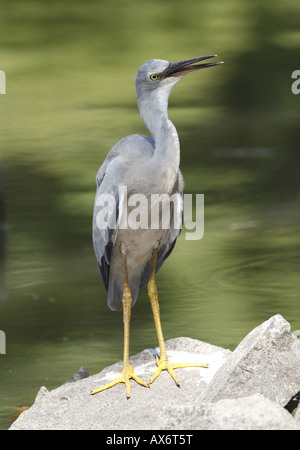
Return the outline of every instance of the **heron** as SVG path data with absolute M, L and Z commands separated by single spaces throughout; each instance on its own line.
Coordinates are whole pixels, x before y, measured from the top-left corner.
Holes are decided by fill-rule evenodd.
M 206 364 L 190 363 L 171 363 L 168 358 L 161 324 L 156 277 L 156 273 L 172 251 L 182 228 L 175 225 L 176 219 L 182 217 L 183 203 L 178 201 L 176 207 L 172 201 L 169 205 L 171 211 L 169 227 L 160 226 L 155 228 L 120 226 L 132 210 L 128 205 L 128 196 L 141 195 L 149 199 L 152 194 L 178 194 L 181 199 L 183 195 L 183 178 L 179 167 L 180 161 L 180 147 L 178 135 L 175 126 L 168 117 L 168 98 L 174 86 L 188 73 L 221 64 L 221 62 L 203 62 L 218 55 L 209 55 L 176 62 L 169 62 L 165 60 L 153 59 L 146 62 L 139 68 L 135 80 L 137 105 L 142 119 L 152 137 L 135 134 L 124 138 L 112 147 L 97 174 L 96 180 L 97 186 L 93 217 L 93 244 L 99 268 L 107 293 L 107 301 L 110 309 L 123 311 L 124 340 L 123 359 L 123 367 L 119 376 L 107 384 L 90 392 L 94 394 L 108 389 L 119 383 L 125 383 L 127 399 L 131 394 L 130 378 L 146 388 L 156 379 L 163 370 L 167 370 L 177 385 L 181 386 L 174 369 L 188 367 L 207 367 Z M 153 314 L 160 352 L 160 357 L 156 359 L 157 368 L 149 382 L 145 382 L 135 374 L 129 360 L 129 345 L 131 310 L 137 299 L 140 288 L 146 284 Z M 105 206 L 99 200 L 103 195 L 113 199 L 113 206 L 107 210 L 104 225 L 100 226 L 96 219 Z M 144 206 L 140 213 L 148 212 L 149 205 Z M 125 194 L 121 187 L 126 187 Z

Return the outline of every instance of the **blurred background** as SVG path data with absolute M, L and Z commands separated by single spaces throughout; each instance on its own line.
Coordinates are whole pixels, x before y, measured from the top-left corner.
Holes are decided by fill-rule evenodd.
M 138 67 L 147 60 L 157 58 L 174 61 L 215 53 L 225 64 L 189 75 L 172 91 L 169 104 L 169 116 L 177 128 L 181 144 L 181 167 L 185 180 L 185 193 L 205 194 L 205 233 L 201 241 L 185 241 L 183 232 L 172 254 L 159 273 L 158 280 L 164 338 L 188 336 L 233 350 L 252 328 L 278 312 L 291 323 L 292 330 L 300 329 L 299 280 L 300 223 L 299 190 L 300 137 L 299 120 L 300 97 L 291 92 L 292 72 L 300 68 L 300 1 L 266 2 L 255 0 L 163 0 L 90 0 L 84 1 L 0 0 L 0 69 L 6 72 L 6 95 L 0 95 L 0 152 L 1 158 L 0 193 L 0 329 L 6 333 L 6 355 L 0 355 L 0 429 L 8 428 L 12 408 L 32 404 L 41 384 L 51 389 L 60 385 L 83 364 L 93 374 L 122 358 L 123 339 L 122 316 L 107 309 L 105 291 L 98 270 L 92 246 L 91 229 L 96 173 L 110 148 L 121 138 L 134 133 L 148 134 L 136 108 L 134 79 Z M 146 290 L 143 289 L 133 310 L 130 349 L 131 355 L 158 344 Z

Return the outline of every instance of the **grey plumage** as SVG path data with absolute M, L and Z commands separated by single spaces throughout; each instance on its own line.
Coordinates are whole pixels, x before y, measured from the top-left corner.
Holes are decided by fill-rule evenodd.
M 137 298 L 139 289 L 148 282 L 150 269 L 150 262 L 153 248 L 157 241 L 160 240 L 157 271 L 174 247 L 177 237 L 181 230 L 123 230 L 107 228 L 101 231 L 96 224 L 96 217 L 100 209 L 95 201 L 93 223 L 93 241 L 99 269 L 108 293 L 108 305 L 113 311 L 122 309 L 123 278 L 121 268 L 120 251 L 116 243 L 117 239 L 123 242 L 134 241 L 133 245 L 128 245 L 127 260 L 129 281 L 134 304 Z M 111 218 L 119 219 L 119 185 L 134 176 L 136 166 L 127 164 L 131 157 L 147 160 L 152 158 L 155 150 L 153 139 L 146 136 L 133 135 L 123 139 L 112 148 L 100 169 L 97 175 L 97 189 L 96 198 L 103 193 L 111 193 L 115 198 L 117 211 L 113 210 Z M 127 196 L 137 193 L 148 195 L 147 173 L 143 171 L 140 175 L 140 179 L 135 189 L 132 183 L 127 185 Z M 183 179 L 179 170 L 171 194 L 175 191 L 182 194 L 183 188 Z M 164 191 L 151 186 L 151 193 L 164 193 Z M 174 217 L 172 209 L 170 213 L 170 218 Z M 121 176 L 125 170 L 127 176 Z M 144 244 L 150 242 L 146 249 Z M 154 181 L 150 179 L 151 185 Z M 172 208 L 173 203 L 169 203 Z M 144 257 L 146 252 L 148 256 Z

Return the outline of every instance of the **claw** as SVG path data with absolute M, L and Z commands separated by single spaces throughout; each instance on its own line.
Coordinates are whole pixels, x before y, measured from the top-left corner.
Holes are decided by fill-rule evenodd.
M 156 357 L 156 363 L 158 367 L 154 374 L 151 378 L 149 383 L 151 384 L 160 374 L 163 370 L 167 370 L 175 382 L 177 386 L 180 386 L 180 383 L 174 371 L 174 369 L 180 368 L 193 367 L 200 367 L 207 368 L 208 366 L 207 364 L 191 363 L 179 363 L 173 364 L 167 359 L 163 358 L 159 359 L 160 358 Z
M 93 395 L 97 393 L 101 392 L 114 386 L 119 383 L 124 383 L 126 388 L 126 392 L 127 398 L 130 398 L 131 394 L 131 385 L 129 380 L 132 378 L 133 379 L 139 384 L 141 385 L 150 388 L 149 383 L 147 383 L 142 380 L 137 376 L 134 373 L 133 368 L 134 367 L 130 366 L 126 369 L 123 369 L 120 375 L 117 377 L 112 381 L 104 386 L 101 387 L 93 390 L 91 393 Z

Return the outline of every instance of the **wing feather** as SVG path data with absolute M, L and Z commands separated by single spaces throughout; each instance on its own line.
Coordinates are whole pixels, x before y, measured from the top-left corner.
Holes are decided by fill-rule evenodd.
M 138 155 L 151 156 L 154 151 L 154 142 L 152 138 L 146 136 L 136 135 L 126 137 L 120 141 L 111 149 L 99 170 L 96 179 L 97 187 L 93 218 L 93 244 L 98 264 L 98 267 L 106 288 L 108 291 L 110 268 L 110 262 L 113 247 L 117 237 L 118 229 L 118 218 L 122 216 L 122 208 L 124 204 L 124 199 L 119 197 L 119 188 L 122 183 L 122 174 L 124 171 L 124 160 L 128 159 L 134 162 Z M 101 195 L 109 196 L 113 202 L 113 206 L 107 213 L 105 226 L 99 226 L 99 214 L 101 215 L 105 206 L 101 200 Z

